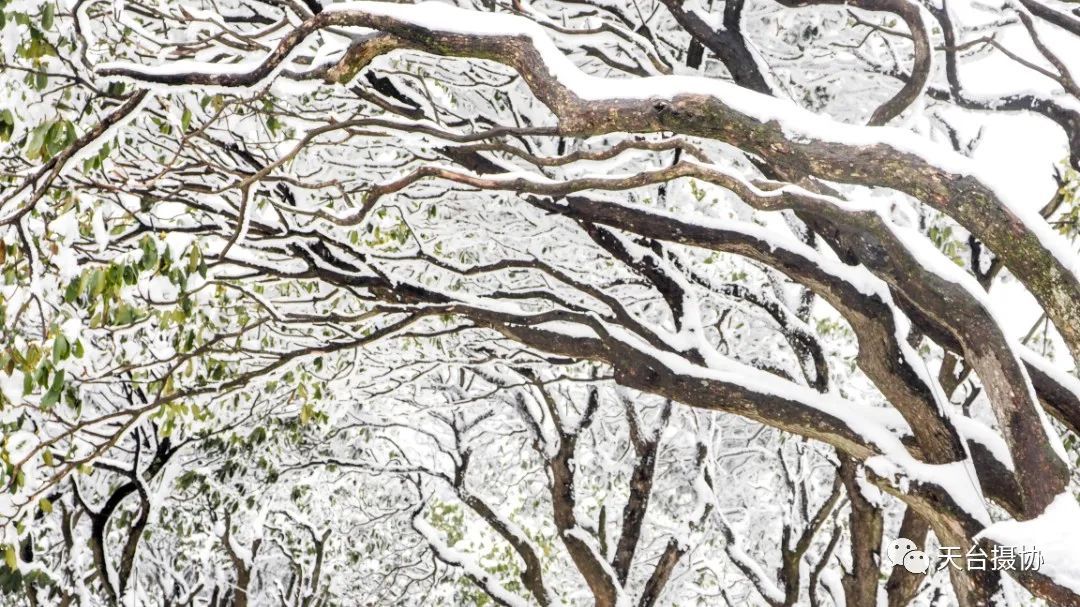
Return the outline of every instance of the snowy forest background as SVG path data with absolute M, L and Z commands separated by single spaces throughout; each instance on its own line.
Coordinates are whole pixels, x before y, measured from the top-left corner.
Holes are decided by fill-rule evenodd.
M 483 0 L 415 4 L 302 0 L 0 0 L 0 552 L 0 606 L 358 606 L 1080 605 L 1079 383 L 1073 370 L 1080 354 L 1080 5 L 1074 0 Z M 1034 545 L 1045 561 L 1039 571 L 957 568 L 936 560 L 928 576 L 890 565 L 882 551 L 900 536 L 932 555 L 947 545 L 993 552 Z

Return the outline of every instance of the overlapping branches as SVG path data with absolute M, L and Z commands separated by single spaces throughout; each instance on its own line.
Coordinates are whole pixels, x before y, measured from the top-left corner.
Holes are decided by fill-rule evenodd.
M 912 526 L 928 524 L 941 541 L 970 544 L 1003 511 L 1020 521 L 1035 518 L 1068 489 L 1072 472 L 1045 409 L 1073 432 L 1080 424 L 1076 384 L 1018 343 L 983 289 L 994 280 L 977 265 L 983 249 L 1033 296 L 1074 358 L 1080 353 L 1080 283 L 1071 246 L 973 161 L 908 133 L 825 118 L 784 99 L 781 66 L 748 43 L 742 2 L 725 3 L 722 30 L 713 29 L 694 8 L 665 1 L 648 17 L 601 4 L 559 26 L 541 14 L 552 7 L 473 8 L 357 2 L 336 6 L 267 5 L 268 20 L 245 13 L 207 21 L 216 34 L 176 46 L 148 23 L 130 44 L 135 62 L 99 61 L 88 77 L 135 88 L 117 110 L 5 194 L 4 213 L 21 236 L 58 183 L 110 201 L 112 234 L 75 238 L 78 261 L 93 268 L 126 263 L 125 253 L 163 233 L 185 238 L 163 246 L 175 260 L 147 262 L 142 271 L 173 281 L 177 292 L 147 287 L 135 299 L 162 314 L 186 305 L 185 318 L 222 324 L 216 314 L 191 315 L 192 302 L 229 301 L 246 316 L 182 349 L 183 332 L 158 316 L 118 331 L 151 348 L 158 330 L 174 342 L 169 354 L 132 365 L 126 359 L 78 378 L 84 388 L 123 374 L 152 393 L 141 405 L 66 424 L 16 460 L 21 467 L 92 432 L 122 437 L 175 402 L 221 400 L 319 357 L 335 356 L 399 340 L 434 340 L 466 331 L 496 335 L 542 358 L 601 364 L 619 384 L 692 407 L 730 413 L 828 444 L 840 453 L 852 524 L 880 537 L 882 515 L 860 495 L 859 474 L 904 502 Z M 902 88 L 873 109 L 869 124 L 883 125 L 932 100 L 968 110 L 1027 109 L 1049 116 L 1076 144 L 1075 82 L 1061 45 L 1043 40 L 1045 27 L 1076 33 L 1072 15 L 1037 3 L 1019 2 L 1011 28 L 1026 35 L 1040 58 L 1024 58 L 991 34 L 970 42 L 947 8 L 892 2 L 852 3 L 867 34 L 854 53 L 880 38 L 910 54 L 910 66 L 878 70 L 903 79 Z M 615 604 L 626 586 L 647 501 L 625 506 L 621 537 L 610 565 L 579 532 L 572 495 L 574 431 L 556 425 L 555 434 L 534 428 L 536 450 L 546 457 L 559 538 L 599 604 Z M 961 54 L 989 49 L 1053 82 L 1061 91 L 980 100 L 960 87 Z M 826 352 L 809 323 L 816 298 L 853 333 L 854 364 L 874 388 L 871 400 L 839 397 Z M 522 581 L 533 600 L 552 603 L 533 549 L 466 486 L 467 454 L 459 454 L 453 488 L 522 558 Z M 934 210 L 969 234 L 974 267 L 964 271 L 903 220 L 903 209 Z M 70 174 L 69 159 L 129 118 L 154 126 L 158 133 L 136 129 L 105 171 Z M 769 603 L 797 603 L 806 535 L 784 545 L 783 591 L 754 582 Z M 952 585 L 962 605 L 985 605 L 1002 590 L 997 572 L 957 572 Z M 781 361 L 753 353 L 752 340 L 731 329 L 730 312 L 768 324 L 782 348 Z M 117 446 L 108 436 L 59 466 L 21 505 L 27 509 L 67 475 Z M 867 581 L 880 540 L 851 547 L 859 575 L 845 583 L 848 593 L 872 604 L 878 586 Z M 429 537 L 438 558 L 463 570 L 496 601 L 511 604 L 496 580 Z M 650 480 L 659 437 L 645 438 L 628 416 L 636 458 L 631 484 Z M 1018 576 L 1029 592 L 1065 605 L 1080 602 L 1072 589 L 1049 576 Z M 664 549 L 640 599 L 656 601 L 685 548 Z M 927 351 L 962 362 L 962 378 L 929 372 Z M 211 378 L 181 379 L 181 367 L 208 363 L 231 369 Z M 90 57 L 112 60 L 108 32 L 84 42 Z M 175 24 L 183 14 L 138 7 L 136 16 Z M 831 3 L 783 2 L 783 15 L 822 10 Z M 901 17 L 906 34 L 872 21 L 881 11 Z M 805 531 L 820 529 L 836 501 L 837 490 Z M 708 73 L 706 48 L 734 84 Z M 988 414 L 977 422 L 968 409 L 981 396 Z M 732 551 L 731 559 L 750 580 L 759 576 Z M 898 577 L 889 587 L 910 597 L 911 582 Z M 147 57 L 164 48 L 172 57 L 153 67 Z M 945 85 L 935 83 L 936 58 L 944 60 Z M 35 247 L 24 236 L 21 246 L 31 267 Z M 952 398 L 970 374 L 963 407 Z M 729 274 L 707 267 L 720 255 Z M 214 92 L 193 104 L 192 88 Z

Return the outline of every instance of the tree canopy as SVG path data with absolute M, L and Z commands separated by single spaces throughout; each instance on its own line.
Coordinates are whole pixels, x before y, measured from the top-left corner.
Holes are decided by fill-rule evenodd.
M 542 605 L 1080 605 L 1080 382 L 1074 371 L 1080 356 L 1080 6 L 1073 0 L 469 0 L 415 3 L 301 0 L 0 0 L 0 429 L 1 604 L 122 606 Z M 928 573 L 895 565 L 888 546 L 899 537 L 933 557 Z M 1009 555 L 1005 566 L 976 566 L 976 555 Z M 967 556 L 962 566 L 941 556 L 955 547 Z

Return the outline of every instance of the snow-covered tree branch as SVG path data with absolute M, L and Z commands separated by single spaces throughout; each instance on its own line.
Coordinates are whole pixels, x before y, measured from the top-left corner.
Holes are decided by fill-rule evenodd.
M 0 361 L 1 592 L 19 605 L 296 605 L 393 604 L 604 605 L 1080 605 L 1080 506 L 1077 501 L 1080 333 L 1080 10 L 1066 0 L 729 0 L 717 2 L 575 0 L 423 2 L 9 0 L 0 4 L 0 307 L 5 319 Z M 928 571 L 893 562 L 897 538 L 932 556 Z M 975 551 L 1011 558 L 978 568 Z M 946 557 L 962 546 L 966 567 Z

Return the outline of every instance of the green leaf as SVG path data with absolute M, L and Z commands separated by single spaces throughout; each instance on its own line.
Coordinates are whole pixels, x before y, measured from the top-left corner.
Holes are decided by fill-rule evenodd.
M 41 407 L 46 409 L 50 408 L 58 402 L 61 392 L 56 390 L 50 389 L 45 395 L 42 399 L 41 403 Z
M 141 269 L 145 271 L 152 270 L 157 266 L 159 257 L 156 243 L 155 243 L 152 237 L 146 236 L 140 241 L 140 248 L 142 249 L 143 255 L 139 263 Z
M 41 498 L 39 501 L 39 506 L 42 511 L 46 514 L 52 513 L 53 507 L 51 501 L 46 498 Z
M 52 354 L 54 363 L 64 360 L 70 355 L 70 345 L 63 334 L 58 334 L 54 340 Z
M 50 369 L 48 365 L 43 364 L 39 366 L 34 374 L 35 383 L 40 386 L 44 387 L 48 384 L 49 380 Z
M 68 285 L 65 290 L 64 297 L 64 301 L 67 303 L 73 303 L 78 296 L 80 289 L 80 280 L 74 278 Z
M 31 133 L 25 151 L 25 153 L 28 159 L 33 160 L 41 157 L 43 152 L 46 141 L 46 137 L 52 127 L 52 122 L 48 121 L 34 128 Z
M 13 571 L 17 570 L 18 561 L 16 552 L 14 546 L 6 545 L 4 548 L 4 555 L 5 563 L 9 569 Z
M 41 24 L 42 30 L 51 30 L 54 23 L 55 11 L 55 5 L 52 3 L 47 3 L 42 14 Z
M 50 156 L 54 156 L 64 149 L 74 141 L 76 137 L 73 123 L 66 120 L 60 120 L 52 123 L 48 132 L 45 145 Z
M 89 279 L 87 285 L 87 295 L 92 299 L 101 295 L 104 291 L 106 284 L 104 273 L 100 269 L 96 269 L 89 275 Z
M 128 304 L 124 303 L 116 307 L 114 318 L 114 324 L 121 325 L 127 325 L 132 323 L 136 318 L 136 314 L 134 308 Z
M 15 122 L 14 116 L 10 110 L 6 109 L 0 111 L 0 141 L 9 141 L 14 130 Z
M 190 250 L 187 268 L 187 272 L 191 274 L 199 267 L 202 256 L 200 248 L 197 245 Z

